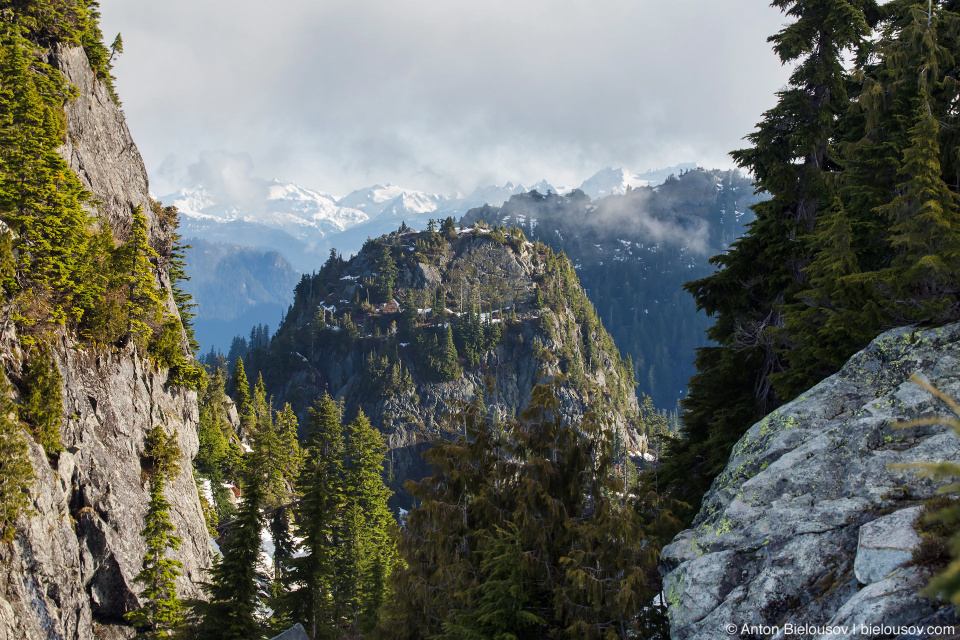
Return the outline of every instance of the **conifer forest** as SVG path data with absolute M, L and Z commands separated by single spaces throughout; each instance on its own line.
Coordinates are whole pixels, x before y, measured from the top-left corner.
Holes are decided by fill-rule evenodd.
M 768 37 L 772 56 L 791 73 L 726 170 L 696 168 L 595 200 L 579 189 L 523 193 L 455 215 L 439 210 L 421 225 L 405 219 L 351 253 L 334 248 L 295 284 L 290 305 L 274 327 L 259 322 L 224 351 L 198 342 L 192 322 L 203 310 L 189 293 L 190 251 L 178 208 L 147 195 L 145 167 L 132 141 L 107 154 L 108 129 L 129 140 L 114 70 L 124 39 L 103 33 L 97 0 L 0 0 L 0 609 L 0 638 L 338 639 L 447 640 L 786 638 L 797 624 L 802 638 L 829 637 L 823 625 L 863 625 L 849 637 L 948 638 L 958 635 L 887 633 L 884 623 L 960 629 L 960 422 L 960 339 L 952 338 L 960 321 L 960 0 L 772 0 L 784 26 Z M 879 463 L 839 462 L 808 482 L 804 474 L 856 439 L 839 433 L 858 420 L 870 423 L 862 445 Z M 236 278 L 207 287 L 244 302 L 256 282 L 253 266 Z M 134 170 L 118 169 L 131 152 L 144 173 L 142 194 L 119 197 Z M 826 530 L 849 536 L 830 548 L 803 541 Z M 790 510 L 780 519 L 761 516 L 760 503 Z M 296 280 L 282 263 L 269 282 Z

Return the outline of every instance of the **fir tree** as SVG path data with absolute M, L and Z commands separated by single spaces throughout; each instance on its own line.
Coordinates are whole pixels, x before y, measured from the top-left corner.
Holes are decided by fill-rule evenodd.
M 643 621 L 638 614 L 657 590 L 656 575 L 657 550 L 679 527 L 657 500 L 658 515 L 650 521 L 640 506 L 653 499 L 648 489 L 632 488 L 628 491 L 612 471 L 609 430 L 594 413 L 577 425 L 564 424 L 560 415 L 559 382 L 534 388 L 531 402 L 518 419 L 502 425 L 490 417 L 479 402 L 461 404 L 453 422 L 461 434 L 451 442 L 440 442 L 427 455 L 435 470 L 435 476 L 406 486 L 420 503 L 408 516 L 400 544 L 403 563 L 391 580 L 391 598 L 378 631 L 385 638 L 448 638 L 635 637 Z
M 950 190 L 944 182 L 941 171 L 938 139 L 939 125 L 931 113 L 927 103 L 917 109 L 916 123 L 910 130 L 910 147 L 904 151 L 904 162 L 898 174 L 904 180 L 898 186 L 898 194 L 889 205 L 880 209 L 891 217 L 891 243 L 898 252 L 891 269 L 882 275 L 894 291 L 896 302 L 891 305 L 890 314 L 902 323 L 922 320 L 947 321 L 959 315 L 957 296 L 960 291 L 960 196 Z
M 235 441 L 236 437 L 227 418 L 223 374 L 220 369 L 214 369 L 200 399 L 199 406 L 199 423 L 198 427 L 199 447 L 194 463 L 198 472 L 210 480 L 211 491 L 218 520 L 223 520 L 232 515 L 233 508 L 223 484 L 226 479 L 236 479 L 240 470 L 241 453 Z
M 281 411 L 276 414 L 274 423 L 279 442 L 280 466 L 284 482 L 289 486 L 294 486 L 299 475 L 303 460 L 303 455 L 299 444 L 298 435 L 299 425 L 296 416 L 290 403 L 286 403 Z
M 194 247 L 182 243 L 182 238 L 179 234 L 173 233 L 173 244 L 169 260 L 169 273 L 172 295 L 178 310 L 183 329 L 187 337 L 190 348 L 195 357 L 199 351 L 200 345 L 196 339 L 193 327 L 193 319 L 197 314 L 192 310 L 198 306 L 193 300 L 192 295 L 185 290 L 181 283 L 189 281 L 190 277 L 186 273 L 186 252 Z
M 241 427 L 248 436 L 255 425 L 256 419 L 249 384 L 244 367 L 243 359 L 238 357 L 235 364 L 231 378 L 232 397 L 236 405 Z
M 807 287 L 806 271 L 815 250 L 808 241 L 825 206 L 833 201 L 832 176 L 841 170 L 831 146 L 837 135 L 837 118 L 849 107 L 842 54 L 861 48 L 870 30 L 866 12 L 875 10 L 874 0 L 777 0 L 772 4 L 796 20 L 770 38 L 782 63 L 796 63 L 787 88 L 778 93 L 778 102 L 748 138 L 754 146 L 731 154 L 739 165 L 754 173 L 756 188 L 771 194 L 771 199 L 753 206 L 756 217 L 745 236 L 731 245 L 730 251 L 711 260 L 719 269 L 715 274 L 684 286 L 696 298 L 698 308 L 716 319 L 707 336 L 717 345 L 699 348 L 696 359 L 697 372 L 689 382 L 689 394 L 684 400 L 683 438 L 669 445 L 663 469 L 664 476 L 682 495 L 695 502 L 726 463 L 731 448 L 750 424 L 783 401 L 773 384 L 786 368 L 785 351 L 789 349 L 788 337 L 783 335 L 784 315 L 804 307 L 797 295 Z
M 74 296 L 83 284 L 75 279 L 90 236 L 83 204 L 91 199 L 58 151 L 65 132 L 62 105 L 77 94 L 58 71 L 32 57 L 33 46 L 15 30 L 9 30 L 0 39 L 3 54 L 0 60 L 0 199 L 0 217 L 13 233 L 13 253 L 16 257 L 15 278 L 6 282 L 18 302 L 17 320 L 29 324 L 36 321 L 38 311 L 54 322 L 65 323 L 70 312 Z M 75 308 L 72 315 L 76 320 L 83 312 Z
M 177 551 L 183 542 L 175 534 L 169 515 L 170 505 L 164 494 L 164 486 L 178 474 L 180 453 L 177 443 L 178 433 L 167 436 L 161 427 L 155 426 L 148 435 L 144 454 L 152 465 L 149 481 L 150 501 L 142 535 L 146 541 L 147 551 L 135 582 L 144 587 L 139 599 L 146 602 L 139 609 L 126 615 L 127 621 L 138 629 L 138 638 L 165 638 L 181 625 L 183 618 L 183 605 L 178 596 L 175 581 L 181 574 L 182 565 L 180 561 L 167 557 L 168 550 Z
M 145 349 L 153 334 L 153 330 L 160 320 L 162 303 L 156 281 L 153 262 L 159 257 L 149 243 L 148 224 L 141 207 L 137 206 L 133 214 L 133 222 L 128 239 L 120 249 L 118 256 L 120 268 L 125 274 L 124 284 L 127 291 L 127 297 L 124 308 L 128 321 L 128 335 L 133 338 L 138 345 Z
M 388 302 L 393 296 L 393 289 L 395 285 L 398 272 L 396 264 L 391 254 L 390 246 L 386 244 L 381 244 L 374 263 L 374 268 L 377 274 L 373 290 L 376 300 L 383 302 Z
M 453 340 L 452 327 L 448 324 L 443 333 L 442 342 L 438 342 L 438 351 L 435 361 L 435 368 L 438 379 L 443 382 L 458 379 L 462 374 L 462 369 L 459 364 L 456 347 Z

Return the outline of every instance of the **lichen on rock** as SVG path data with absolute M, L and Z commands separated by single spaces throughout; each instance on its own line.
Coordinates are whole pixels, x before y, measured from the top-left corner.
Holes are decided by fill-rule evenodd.
M 897 465 L 960 459 L 960 442 L 946 426 L 897 427 L 902 421 L 943 414 L 944 408 L 926 391 L 908 380 L 913 373 L 922 372 L 937 388 L 955 397 L 960 391 L 960 324 L 933 329 L 899 328 L 883 334 L 849 361 L 840 371 L 752 426 L 736 446 L 724 472 L 714 482 L 693 525 L 662 551 L 662 566 L 673 639 L 729 638 L 725 625 L 822 625 L 840 623 L 913 623 L 930 615 L 939 606 L 918 594 L 929 579 L 929 573 L 908 565 L 915 535 L 910 528 L 920 502 L 933 496 L 942 484 Z

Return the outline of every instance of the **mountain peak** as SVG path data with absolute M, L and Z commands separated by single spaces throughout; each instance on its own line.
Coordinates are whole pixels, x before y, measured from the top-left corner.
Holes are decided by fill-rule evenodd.
M 632 188 L 650 186 L 650 181 L 644 179 L 637 175 L 630 172 L 622 167 L 615 169 L 608 167 L 599 171 L 581 184 L 580 189 L 592 199 L 597 199 L 612 195 L 620 195 Z

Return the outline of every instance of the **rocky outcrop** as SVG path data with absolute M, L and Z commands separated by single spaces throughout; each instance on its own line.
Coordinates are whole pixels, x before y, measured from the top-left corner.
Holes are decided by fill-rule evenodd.
M 488 412 L 511 419 L 528 405 L 533 387 L 562 373 L 568 377 L 560 390 L 560 413 L 568 422 L 580 421 L 592 408 L 601 408 L 627 450 L 638 454 L 645 449 L 645 438 L 632 427 L 629 417 L 638 411 L 630 371 L 597 317 L 566 258 L 554 255 L 546 246 L 480 229 L 464 231 L 439 241 L 428 233 L 405 231 L 369 241 L 361 252 L 333 272 L 330 267 L 301 281 L 293 307 L 268 348 L 243 358 L 251 380 L 261 371 L 276 405 L 290 401 L 304 422 L 309 404 L 325 392 L 343 400 L 348 417 L 360 406 L 387 441 L 392 488 L 399 494 L 394 506 L 410 507 L 409 499 L 401 494 L 405 479 L 419 480 L 431 473 L 421 455 L 434 441 L 458 433 L 443 417 L 456 410 L 459 401 L 482 400 Z M 483 310 L 486 320 L 499 324 L 501 339 L 470 363 L 460 352 L 461 377 L 440 383 L 423 357 L 426 341 L 444 339 L 446 326 L 476 307 Z M 365 369 L 370 354 L 389 358 L 410 374 L 410 384 L 398 390 L 376 387 Z M 397 267 L 394 295 L 405 304 L 380 303 L 369 288 L 376 279 L 378 255 L 389 250 Z M 448 312 L 445 320 L 425 308 L 432 306 L 438 287 L 444 291 Z M 555 288 L 565 291 L 542 307 L 534 302 L 538 285 L 544 291 Z M 415 330 L 404 328 L 406 305 L 419 307 Z M 437 247 L 426 255 L 417 250 L 418 245 Z
M 13 544 L 0 546 L 0 639 L 80 639 L 132 637 L 134 631 L 124 623 L 123 615 L 139 606 L 140 586 L 133 583 L 147 549 L 141 536 L 149 499 L 141 462 L 146 434 L 155 424 L 178 433 L 181 451 L 180 472 L 165 492 L 171 503 L 171 519 L 184 545 L 175 557 L 184 564 L 178 586 L 181 597 L 200 597 L 198 585 L 211 561 L 209 540 L 190 463 L 198 448 L 196 392 L 166 386 L 166 371 L 156 371 L 130 347 L 97 351 L 81 346 L 62 331 L 53 345 L 53 357 L 63 379 L 62 394 L 64 413 L 61 437 L 66 450 L 51 462 L 40 447 L 31 442 L 36 483 L 30 490 L 33 513 L 21 519 Z M 81 93 L 67 108 L 68 139 L 61 151 L 86 187 L 100 200 L 99 212 L 122 240 L 130 228 L 133 208 L 142 205 L 151 225 L 151 243 L 161 256 L 159 279 L 170 290 L 163 257 L 170 255 L 171 238 L 167 223 L 151 213 L 144 165 L 124 123 L 122 112 L 111 100 L 105 86 L 95 79 L 82 48 L 55 48 L 48 58 Z M 16 333 L 10 327 L 0 339 L 0 356 L 8 373 L 20 371 L 23 359 Z
M 826 627 L 872 625 L 904 626 L 920 622 L 944 606 L 919 595 L 930 574 L 910 564 L 912 550 L 919 541 L 912 527 L 921 503 L 944 484 L 897 465 L 960 459 L 960 440 L 946 426 L 896 427 L 905 420 L 947 414 L 945 406 L 908 378 L 916 371 L 926 376 L 936 387 L 955 397 L 960 395 L 960 324 L 932 330 L 901 328 L 884 334 L 850 360 L 841 371 L 752 426 L 735 447 L 725 470 L 714 482 L 693 525 L 662 551 L 662 569 L 672 635 L 675 640 L 741 637 L 819 637 Z M 767 626 L 753 635 L 740 633 L 744 625 Z M 785 625 L 808 628 L 809 633 L 785 634 Z

